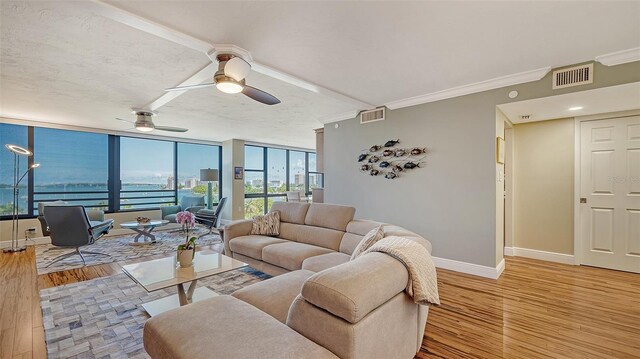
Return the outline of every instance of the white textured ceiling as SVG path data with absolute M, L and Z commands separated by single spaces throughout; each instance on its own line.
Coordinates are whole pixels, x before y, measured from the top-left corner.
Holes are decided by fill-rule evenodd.
M 592 60 L 595 56 L 640 46 L 640 1 L 619 2 L 609 1 L 581 2 L 559 1 L 420 1 L 409 2 L 389 1 L 314 2 L 172 1 L 119 1 L 107 0 L 112 4 L 211 43 L 231 43 L 249 50 L 256 60 L 326 87 L 376 105 L 503 76 L 550 66 L 554 67 Z
M 595 56 L 640 46 L 640 2 L 254 2 L 181 1 L 118 1 L 111 4 L 213 44 L 230 43 L 249 50 L 256 61 L 366 102 L 380 104 L 529 70 L 593 60 Z M 129 116 L 129 107 L 146 105 L 163 94 L 163 89 L 180 83 L 210 62 L 203 54 L 94 14 L 75 1 L 3 1 L 1 5 L 0 72 L 0 115 L 21 118 L 109 129 L 125 129 L 127 125 L 112 118 Z M 219 141 L 234 138 L 308 148 L 314 147 L 313 128 L 321 126 L 315 119 L 355 110 L 353 105 L 296 87 L 254 72 L 248 79 L 248 83 L 272 93 L 284 101 L 272 108 L 237 96 L 224 95 L 209 89 L 187 92 L 160 109 L 156 122 L 161 125 L 189 127 L 190 131 L 176 136 Z

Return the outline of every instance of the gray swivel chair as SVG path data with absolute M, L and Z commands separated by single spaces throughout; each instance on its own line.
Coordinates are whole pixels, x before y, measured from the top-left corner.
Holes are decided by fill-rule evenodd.
M 183 211 L 187 211 L 191 212 L 195 214 L 200 210 L 205 208 L 205 199 L 203 195 L 184 195 L 180 200 L 179 205 L 165 206 L 160 207 L 162 219 L 167 220 L 172 223 L 176 223 L 176 216 L 178 212 Z
M 68 205 L 68 203 L 61 200 L 50 202 L 38 202 L 38 214 L 37 218 L 40 222 L 43 236 L 50 236 L 48 225 L 44 216 L 44 207 L 53 205 L 58 206 Z M 91 221 L 96 221 L 100 222 L 104 221 L 104 211 L 95 209 L 86 210 L 87 215 Z
M 210 210 L 206 209 L 202 209 L 197 212 L 195 218 L 196 222 L 204 225 L 208 228 L 210 233 L 213 229 L 218 227 L 219 220 L 220 218 L 220 214 L 226 202 L 227 198 L 223 196 L 220 200 L 218 204 L 214 209 Z
M 75 248 L 75 252 L 67 253 L 56 258 L 47 266 L 78 253 L 84 264 L 86 264 L 83 254 L 103 255 L 108 256 L 108 254 L 89 251 L 80 251 L 80 247 L 93 244 L 95 240 L 107 233 L 113 226 L 113 219 L 102 221 L 90 221 L 84 207 L 79 205 L 65 205 L 59 206 L 49 205 L 44 207 L 44 215 L 50 232 L 51 242 L 54 246 Z

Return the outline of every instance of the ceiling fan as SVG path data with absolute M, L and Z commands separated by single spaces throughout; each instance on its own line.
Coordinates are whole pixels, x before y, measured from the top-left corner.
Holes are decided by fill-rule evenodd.
M 179 91 L 195 89 L 214 86 L 222 92 L 231 94 L 242 93 L 252 99 L 268 105 L 274 105 L 280 103 L 280 100 L 268 93 L 251 86 L 246 85 L 245 80 L 251 69 L 251 65 L 240 57 L 229 54 L 221 54 L 217 56 L 218 64 L 218 70 L 214 75 L 213 82 L 204 84 L 176 87 L 167 89 L 164 91 Z
M 134 124 L 136 130 L 144 132 L 150 132 L 154 130 L 166 131 L 173 132 L 186 132 L 189 130 L 185 128 L 162 126 L 158 126 L 153 123 L 152 117 L 156 115 L 156 113 L 151 111 L 137 110 L 132 111 L 136 116 L 136 122 L 119 118 L 116 118 L 116 120 L 127 122 Z

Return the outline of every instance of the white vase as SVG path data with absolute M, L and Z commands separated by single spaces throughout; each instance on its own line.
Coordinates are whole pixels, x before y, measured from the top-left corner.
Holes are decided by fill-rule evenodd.
M 178 250 L 178 261 L 180 265 L 180 267 L 190 267 L 193 265 L 194 249 L 190 249 L 186 250 Z

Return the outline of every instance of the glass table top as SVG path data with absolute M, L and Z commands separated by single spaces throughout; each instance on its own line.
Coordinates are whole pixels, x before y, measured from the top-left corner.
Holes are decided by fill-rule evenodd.
M 151 220 L 150 222 L 142 223 L 136 222 L 138 221 L 127 222 L 121 223 L 120 226 L 126 228 L 133 228 L 152 227 L 150 226 L 156 227 L 165 225 L 169 223 L 169 221 L 167 220 Z
M 213 275 L 241 268 L 247 266 L 247 264 L 213 251 L 202 251 L 196 253 L 192 267 L 182 268 L 177 264 L 177 255 L 167 257 L 123 266 L 123 271 L 130 277 L 145 288 L 149 292 L 188 282 Z

